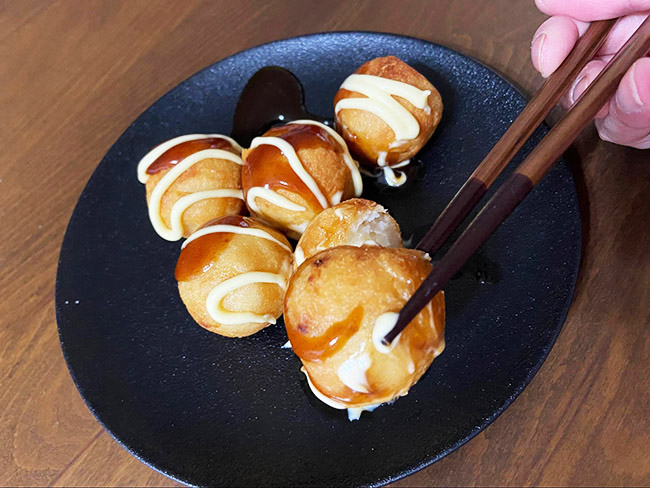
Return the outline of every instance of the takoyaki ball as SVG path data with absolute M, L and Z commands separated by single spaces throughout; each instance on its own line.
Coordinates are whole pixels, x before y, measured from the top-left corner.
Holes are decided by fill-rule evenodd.
M 143 158 L 138 167 L 139 180 L 146 185 L 146 196 L 149 209 L 149 217 L 156 232 L 163 238 L 173 241 L 188 236 L 210 220 L 223 216 L 240 214 L 244 208 L 241 186 L 241 147 L 229 137 L 220 135 L 189 135 L 175 138 L 156 147 Z
M 361 193 L 361 180 L 356 163 L 350 156 L 344 141 L 333 129 L 314 121 L 299 121 L 272 128 L 262 136 L 254 139 L 250 148 L 243 151 L 244 165 L 242 171 L 242 182 L 247 205 L 251 212 L 265 221 L 282 230 L 292 237 L 299 238 L 309 222 L 322 210 Z
M 420 73 L 396 57 L 389 56 L 374 59 L 365 63 L 343 82 L 334 99 L 336 123 L 337 130 L 343 135 L 353 155 L 363 164 L 383 166 L 392 165 L 412 158 L 430 138 L 440 121 L 443 109 L 441 96 L 434 86 Z
M 394 324 L 399 311 L 433 268 L 422 251 L 403 249 L 340 246 L 323 251 L 309 258 L 293 275 L 285 298 L 284 319 L 291 346 L 302 362 L 311 387 L 319 398 L 335 408 L 367 409 L 405 395 L 429 367 L 433 360 L 444 348 L 444 331 L 445 311 L 443 293 L 438 293 L 394 341 L 390 346 L 384 346 L 381 341 Z
M 180 296 L 190 314 L 199 325 L 212 332 L 229 337 L 239 337 L 251 335 L 276 321 L 281 314 L 284 295 L 292 269 L 292 252 L 287 239 L 278 231 L 252 218 L 237 216 L 229 216 L 214 220 L 193 234 L 183 245 L 175 270 Z
M 294 255 L 294 267 L 300 266 L 306 259 L 319 252 L 332 247 L 347 245 L 359 247 L 365 245 L 398 248 L 403 246 L 399 225 L 389 214 L 384 207 L 373 201 L 355 198 L 343 202 L 318 214 L 309 224 L 298 243 Z

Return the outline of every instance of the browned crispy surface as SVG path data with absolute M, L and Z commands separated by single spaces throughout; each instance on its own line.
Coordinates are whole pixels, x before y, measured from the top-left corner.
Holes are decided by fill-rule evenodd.
M 412 158 L 427 142 L 440 122 L 443 110 L 443 102 L 437 89 L 420 73 L 393 55 L 370 60 L 358 68 L 354 73 L 372 75 L 406 83 L 431 92 L 427 99 L 430 113 L 416 107 L 406 100 L 398 96 L 393 97 L 415 117 L 420 126 L 420 133 L 416 138 L 393 148 L 389 147 L 395 140 L 395 133 L 379 116 L 366 111 L 355 109 L 343 109 L 336 116 L 337 128 L 347 142 L 352 153 L 364 164 L 375 165 L 381 151 L 387 153 L 385 162 L 392 164 Z M 340 88 L 335 97 L 334 106 L 343 98 L 362 98 L 366 95 Z

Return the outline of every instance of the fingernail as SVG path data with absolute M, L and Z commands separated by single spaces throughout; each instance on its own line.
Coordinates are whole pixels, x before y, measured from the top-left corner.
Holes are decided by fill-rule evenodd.
M 543 59 L 543 49 L 544 45 L 547 35 L 544 33 L 539 33 L 533 40 L 531 46 L 531 51 L 537 53 L 537 65 L 536 67 L 543 77 L 546 78 L 549 74 L 545 73 Z
M 572 91 L 570 95 L 570 101 L 573 106 L 575 102 L 586 89 L 589 86 L 590 82 L 589 78 L 587 74 L 583 74 L 577 81 L 574 85 Z
M 630 90 L 621 89 L 619 88 L 616 93 L 616 104 L 622 111 L 628 114 L 636 113 L 640 111 L 644 108 L 644 104 L 640 97 L 637 83 L 635 77 L 635 65 L 633 65 L 630 71 Z

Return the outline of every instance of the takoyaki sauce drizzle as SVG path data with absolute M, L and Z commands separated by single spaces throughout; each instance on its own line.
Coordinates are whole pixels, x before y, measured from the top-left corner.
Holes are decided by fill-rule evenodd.
M 220 149 L 229 151 L 238 156 L 239 153 L 228 140 L 218 137 L 207 137 L 205 138 L 183 142 L 172 147 L 166 151 L 160 156 L 147 168 L 146 173 L 152 175 L 166 170 L 194 153 L 207 149 Z
M 208 271 L 214 263 L 215 257 L 219 255 L 232 240 L 233 235 L 228 233 L 216 233 L 203 236 L 189 243 L 180 255 L 175 270 L 175 277 L 177 281 L 188 281 Z M 246 228 L 254 226 L 254 222 L 246 217 L 238 216 L 226 216 L 212 220 L 201 227 L 203 228 L 218 224 L 225 225 L 231 225 Z
M 252 150 L 247 157 L 247 163 L 242 169 L 242 181 L 245 187 L 267 187 L 273 190 L 284 188 L 304 196 L 314 208 L 321 208 L 320 203 L 303 181 L 286 162 L 286 158 L 278 148 L 270 145 L 261 145 Z M 285 140 L 295 148 L 306 149 L 315 149 L 319 147 L 326 149 L 338 146 L 321 126 L 292 124 L 281 127 L 272 128 L 264 134 L 270 137 L 278 137 Z

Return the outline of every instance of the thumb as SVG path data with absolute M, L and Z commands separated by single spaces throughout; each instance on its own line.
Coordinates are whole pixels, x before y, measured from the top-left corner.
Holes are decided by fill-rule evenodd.
M 610 100 L 608 113 L 604 118 L 595 120 L 600 135 L 604 140 L 641 149 L 650 148 L 650 58 L 642 58 L 637 60 L 623 78 L 614 97 Z

